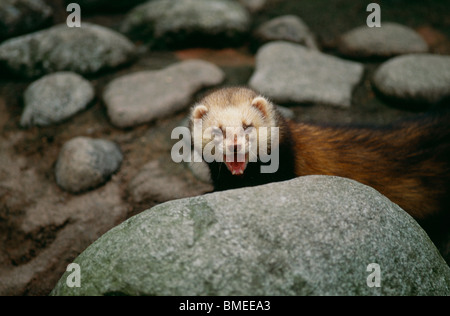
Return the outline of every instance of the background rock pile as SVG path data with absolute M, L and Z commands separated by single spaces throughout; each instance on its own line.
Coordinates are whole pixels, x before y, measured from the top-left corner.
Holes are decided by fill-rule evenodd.
M 317 122 L 387 124 L 399 118 L 414 117 L 416 112 L 444 106 L 450 98 L 450 43 L 449 6 L 440 1 L 433 1 L 425 7 L 419 3 L 404 2 L 383 4 L 382 27 L 376 30 L 365 27 L 367 4 L 349 0 L 304 2 L 276 0 L 138 0 L 130 1 L 78 0 L 82 8 L 82 28 L 67 28 L 66 0 L 6 0 L 0 2 L 0 294 L 15 295 L 49 294 L 69 263 L 103 234 L 128 218 L 154 206 L 170 200 L 201 195 L 213 190 L 201 166 L 176 164 L 171 161 L 170 150 L 175 141 L 170 139 L 172 129 L 183 125 L 190 105 L 210 88 L 233 85 L 245 85 L 255 88 L 284 107 L 283 114 L 298 120 Z M 392 253 L 415 253 L 411 246 L 392 237 Z M 291 289 L 273 286 L 291 276 L 285 274 L 267 286 L 278 293 L 292 294 Z M 420 239 L 425 253 L 435 251 L 416 226 L 413 235 Z M 280 273 L 293 273 L 298 268 L 287 263 L 293 258 L 279 254 L 284 261 Z M 306 295 L 311 285 L 307 270 L 291 288 L 303 283 Z M 381 208 L 389 203 L 371 191 L 368 196 Z M 286 196 L 287 210 L 301 210 L 292 197 Z M 311 213 L 320 208 L 323 197 L 316 195 L 315 204 L 311 203 Z M 279 232 L 261 228 L 260 233 L 274 239 Z M 437 255 L 431 265 L 448 272 Z M 448 262 L 449 245 L 437 245 Z M 344 191 L 353 184 L 338 181 Z M 270 250 L 276 243 L 272 241 L 263 244 Z M 104 291 L 123 291 L 118 288 L 111 288 Z M 354 223 L 356 232 L 362 223 Z M 398 293 L 416 293 L 407 289 Z M 256 257 L 262 260 L 265 254 L 261 253 Z

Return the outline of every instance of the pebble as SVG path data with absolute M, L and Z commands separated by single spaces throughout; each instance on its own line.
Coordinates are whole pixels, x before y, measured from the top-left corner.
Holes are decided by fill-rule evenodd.
M 370 28 L 365 25 L 352 30 L 344 34 L 339 40 L 338 49 L 341 54 L 351 57 L 363 58 L 376 57 L 381 57 L 386 58 L 398 55 L 414 53 L 426 53 L 429 49 L 427 44 L 423 38 L 411 28 L 395 23 L 384 22 L 381 27 Z
M 222 82 L 225 78 L 223 71 L 216 66 L 208 62 L 197 60 L 189 60 L 174 64 L 164 69 L 155 71 L 143 71 L 117 78 L 107 85 L 103 94 L 103 99 L 106 105 L 110 119 L 115 126 L 123 128 L 136 126 L 145 123 L 173 114 L 189 106 L 193 96 L 197 92 L 202 88 L 214 86 Z
M 255 31 L 255 36 L 258 41 L 262 43 L 266 43 L 270 41 L 287 41 L 307 46 L 312 49 L 317 49 L 317 44 L 312 33 L 307 25 L 298 17 L 294 15 L 288 15 L 284 16 L 278 17 L 264 23 Z
M 72 193 L 79 193 L 96 188 L 107 182 L 111 175 L 118 170 L 123 159 L 123 156 L 119 147 L 114 143 L 110 141 L 101 139 L 95 139 L 84 137 L 77 137 L 65 143 L 60 152 L 55 170 L 56 180 L 59 186 L 65 190 Z
M 21 127 L 27 127 L 36 125 L 39 126 L 46 126 L 62 122 L 84 109 L 94 98 L 95 94 L 93 86 L 86 80 L 77 74 L 68 72 L 60 72 L 45 76 L 31 84 L 25 92 L 24 97 L 25 108 L 21 118 Z
M 285 42 L 271 42 L 260 48 L 256 57 L 256 70 L 250 80 L 250 86 L 278 103 L 318 103 L 346 107 L 350 106 L 352 101 L 352 91 L 362 78 L 364 68 L 362 64 L 344 60 L 309 49 L 297 44 Z
M 450 56 L 446 56 L 427 54 L 415 54 L 396 57 L 382 64 L 377 70 L 373 78 L 373 83 L 375 87 L 380 93 L 386 97 L 403 101 L 416 103 L 435 104 L 450 96 Z

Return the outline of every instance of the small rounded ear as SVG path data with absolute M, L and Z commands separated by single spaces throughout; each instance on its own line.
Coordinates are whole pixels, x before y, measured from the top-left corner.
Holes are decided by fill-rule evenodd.
M 263 114 L 263 117 L 268 117 L 269 113 L 271 110 L 271 105 L 269 101 L 263 97 L 259 96 L 255 98 L 254 98 L 251 105 L 254 107 Z
M 208 113 L 208 109 L 206 106 L 202 105 L 196 105 L 192 112 L 192 118 L 195 119 L 201 119 Z

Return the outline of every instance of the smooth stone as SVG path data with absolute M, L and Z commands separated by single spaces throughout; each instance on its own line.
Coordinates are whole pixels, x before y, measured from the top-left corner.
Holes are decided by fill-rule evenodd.
M 360 58 L 377 57 L 382 57 L 386 58 L 398 55 L 416 53 L 426 53 L 429 49 L 427 44 L 423 38 L 412 29 L 406 26 L 395 23 L 383 22 L 381 27 L 370 28 L 365 25 L 352 30 L 344 34 L 339 40 L 338 49 L 343 55 Z
M 77 137 L 65 143 L 60 152 L 55 169 L 56 180 L 59 186 L 65 190 L 72 193 L 79 193 L 96 188 L 107 182 L 111 175 L 118 170 L 123 159 L 120 149 L 116 144 L 110 141 L 101 139 L 93 139 L 85 137 Z
M 450 97 L 450 56 L 446 56 L 427 54 L 403 55 L 392 59 L 382 64 L 375 73 L 373 79 L 373 83 L 375 87 L 380 93 L 389 98 L 414 103 L 436 104 L 449 97 Z
M 285 42 L 272 42 L 265 45 L 258 50 L 256 58 L 256 70 L 250 80 L 249 85 L 278 103 L 318 103 L 346 107 L 351 106 L 353 89 L 362 79 L 364 68 L 362 64 L 344 60 L 312 50 L 296 44 Z
M 26 127 L 37 125 L 38 126 L 46 126 L 59 123 L 71 117 L 85 108 L 95 98 L 95 92 L 93 86 L 86 80 L 77 74 L 68 72 L 60 72 L 45 76 L 31 84 L 25 92 L 24 97 L 25 108 L 21 118 L 21 126 Z
M 143 71 L 117 78 L 107 85 L 103 94 L 103 99 L 106 105 L 110 119 L 114 125 L 122 128 L 131 127 L 145 123 L 164 117 L 171 115 L 189 106 L 192 100 L 193 95 L 201 89 L 219 84 L 226 78 L 222 70 L 216 66 L 208 62 L 197 60 L 189 60 L 174 64 L 162 70 L 150 71 Z
M 97 73 L 102 70 L 117 67 L 131 61 L 135 55 L 135 45 L 122 35 L 105 27 L 83 22 L 81 28 L 70 28 L 65 24 L 58 25 L 51 28 L 5 41 L 0 46 L 0 63 L 4 64 L 13 74 L 23 77 L 32 78 L 59 71 L 70 71 L 85 75 Z

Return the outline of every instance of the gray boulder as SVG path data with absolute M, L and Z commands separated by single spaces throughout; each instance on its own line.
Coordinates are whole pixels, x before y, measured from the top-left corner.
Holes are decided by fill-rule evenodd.
M 86 107 L 93 99 L 95 95 L 94 89 L 90 82 L 86 80 L 77 74 L 68 72 L 61 72 L 45 76 L 31 84 L 25 92 L 24 97 L 25 108 L 21 118 L 21 126 L 26 127 L 35 125 L 42 126 L 46 126 L 60 122 L 72 116 Z
M 158 71 L 143 71 L 124 76 L 114 80 L 106 87 L 102 96 L 107 108 L 109 116 L 113 124 L 121 128 L 130 127 L 145 123 L 163 117 L 170 115 L 185 108 L 189 105 L 194 94 L 203 88 L 216 85 L 220 83 L 224 80 L 225 76 L 222 70 L 216 66 L 208 62 L 197 60 L 191 60 L 180 62 Z
M 16 36 L 35 31 L 41 28 L 47 24 L 53 15 L 53 10 L 43 0 L 2 0 L 0 3 L 0 40 L 7 38 Z
M 285 42 L 271 42 L 260 48 L 256 57 L 256 70 L 250 80 L 250 86 L 279 103 L 321 103 L 339 106 L 351 106 L 353 88 L 360 82 L 364 69 L 362 64 L 344 60 L 312 50 L 296 44 Z
M 123 32 L 135 38 L 150 42 L 151 46 L 163 47 L 198 46 L 224 46 L 240 43 L 244 34 L 250 29 L 250 18 L 246 9 L 238 2 L 226 0 L 154 0 L 137 7 L 128 14 L 121 28 Z
M 312 33 L 307 25 L 298 17 L 294 15 L 287 15 L 285 16 L 278 17 L 264 23 L 255 31 L 255 38 L 261 43 L 266 43 L 270 41 L 287 41 L 303 45 L 313 49 L 317 49 L 317 44 Z
M 421 36 L 413 30 L 408 27 L 395 23 L 384 22 L 381 27 L 377 27 L 371 28 L 365 25 L 352 30 L 342 36 L 339 41 L 338 50 L 343 54 L 347 56 L 363 58 L 368 57 L 389 57 L 397 55 L 415 53 L 426 53 L 429 49 L 427 44 Z
M 81 270 L 81 287 L 69 288 L 66 284 L 69 273 L 64 274 L 51 295 L 245 295 L 450 295 L 450 270 L 426 234 L 408 214 L 373 189 L 348 179 L 320 176 L 310 176 L 264 186 L 222 192 L 161 204 L 130 219 L 106 233 L 75 260 Z M 373 271 L 366 268 L 374 263 L 380 266 L 380 287 L 369 287 Z
M 71 71 L 82 74 L 94 74 L 106 68 L 113 68 L 130 61 L 134 57 L 135 46 L 124 36 L 104 27 L 83 22 L 81 28 L 70 28 L 63 24 L 38 32 L 8 40 L 0 45 L 0 63 L 4 63 L 10 71 L 17 75 L 29 78 L 41 76 L 50 73 L 60 71 Z
M 110 178 L 112 174 L 118 170 L 123 159 L 122 153 L 117 145 L 111 141 L 100 139 L 92 139 L 85 137 L 78 137 L 66 142 L 61 150 L 56 164 L 55 173 L 57 182 L 63 189 L 72 193 L 78 193 L 95 188 L 103 184 Z
M 373 78 L 373 83 L 376 89 L 386 97 L 398 100 L 415 103 L 435 104 L 450 96 L 450 56 L 445 56 L 426 54 L 416 54 L 396 57 L 382 64 L 377 70 Z

